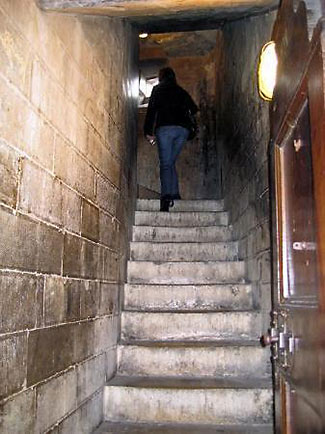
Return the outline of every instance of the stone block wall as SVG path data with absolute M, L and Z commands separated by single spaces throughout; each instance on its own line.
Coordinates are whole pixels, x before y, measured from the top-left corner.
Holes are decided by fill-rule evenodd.
M 268 327 L 271 306 L 270 265 L 269 188 L 268 170 L 269 104 L 258 97 L 257 69 L 260 50 L 264 44 L 270 40 L 276 13 L 271 13 L 259 17 L 255 17 L 227 24 L 224 28 L 223 36 L 219 43 L 224 48 L 219 52 L 218 67 L 218 89 L 219 109 L 217 118 L 218 130 L 218 147 L 222 160 L 223 189 L 226 207 L 230 212 L 231 222 L 233 226 L 235 239 L 239 239 L 240 258 L 247 261 L 247 279 L 253 283 L 256 304 L 260 305 L 265 314 L 265 326 Z
M 41 12 L 34 0 L 2 0 L 0 6 L 0 354 L 0 433 L 38 433 L 51 431 L 56 433 L 89 432 L 100 423 L 102 416 L 102 386 L 115 371 L 119 315 L 120 289 L 125 277 L 130 221 L 133 211 L 136 192 L 135 155 L 137 90 L 138 81 L 137 60 L 137 37 L 125 22 L 97 17 L 78 17 Z

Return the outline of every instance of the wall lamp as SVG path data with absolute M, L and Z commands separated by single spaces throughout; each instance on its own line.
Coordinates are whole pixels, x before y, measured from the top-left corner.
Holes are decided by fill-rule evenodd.
M 276 84 L 278 60 L 274 41 L 271 41 L 264 45 L 261 51 L 259 59 L 258 74 L 258 84 L 259 94 L 261 98 L 267 101 L 272 101 L 274 89 Z

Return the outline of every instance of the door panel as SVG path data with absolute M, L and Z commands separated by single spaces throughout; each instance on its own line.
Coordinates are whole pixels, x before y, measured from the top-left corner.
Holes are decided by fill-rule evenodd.
M 271 124 L 271 137 L 270 154 L 271 160 L 273 267 L 273 281 L 272 344 L 272 350 L 275 384 L 275 406 L 276 430 L 280 433 L 325 433 L 324 409 L 324 348 L 325 339 L 324 318 L 325 298 L 324 294 L 325 262 L 325 147 L 324 73 L 325 33 L 322 22 L 318 26 L 310 43 L 305 37 L 306 11 L 303 4 L 294 12 L 291 0 L 284 0 L 275 26 L 274 37 L 279 57 L 279 79 L 270 112 Z M 297 49 L 290 50 L 294 43 L 303 48 L 303 53 Z M 299 30 L 292 24 L 296 22 L 300 23 Z
M 292 301 L 297 300 L 315 298 L 317 294 L 316 251 L 315 224 L 311 148 L 309 122 L 309 107 L 306 100 L 297 119 L 295 127 L 278 147 L 278 154 L 279 166 L 277 175 L 280 187 L 281 203 L 281 208 L 279 208 L 278 225 L 281 234 L 280 241 L 281 255 L 283 263 L 281 281 L 281 298 Z

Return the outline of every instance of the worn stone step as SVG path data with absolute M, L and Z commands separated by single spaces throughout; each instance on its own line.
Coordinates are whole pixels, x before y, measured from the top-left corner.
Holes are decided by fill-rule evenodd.
M 174 203 L 174 207 L 170 208 L 170 212 L 198 211 L 214 211 L 216 212 L 224 210 L 224 200 L 175 200 Z M 156 200 L 138 199 L 137 202 L 136 209 L 139 211 L 159 211 L 160 207 L 160 201 Z
M 121 319 L 121 341 L 131 343 L 134 341 L 159 341 L 167 342 L 180 341 L 186 342 L 197 341 L 210 341 L 215 342 L 219 340 L 235 341 L 258 340 L 262 332 L 262 314 L 255 312 L 236 312 L 180 313 L 122 312 Z
M 132 237 L 132 241 L 166 242 L 207 242 L 230 241 L 232 240 L 232 232 L 231 227 L 219 226 L 195 227 L 165 227 L 143 226 L 133 226 Z
M 173 243 L 131 242 L 130 247 L 130 259 L 138 261 L 221 261 L 232 261 L 237 259 L 238 255 L 238 242 L 216 243 Z
M 245 271 L 245 263 L 241 261 L 231 262 L 233 261 L 216 262 L 212 261 L 208 262 L 160 262 L 138 261 L 128 261 L 127 279 L 127 283 L 167 284 L 203 284 L 226 283 L 244 283 Z
M 118 347 L 118 375 L 137 376 L 183 377 L 201 377 L 222 378 L 226 379 L 232 377 L 243 380 L 243 384 L 248 378 L 259 379 L 269 379 L 271 375 L 270 356 L 269 350 L 257 347 L 249 346 L 222 346 L 218 347 L 208 346 L 187 347 L 181 346 L 168 346 L 164 347 L 150 346 L 136 346 L 128 345 Z
M 272 420 L 272 390 L 269 383 L 258 381 L 246 383 L 244 387 L 240 387 L 241 382 L 232 381 L 180 380 L 172 379 L 168 381 L 161 379 L 126 377 L 116 377 L 104 388 L 104 419 L 114 421 L 169 423 L 206 424 L 228 424 L 233 425 L 252 424 L 270 424 Z
M 174 213 L 151 211 L 136 211 L 135 216 L 135 225 L 142 226 L 152 226 L 175 227 L 201 227 L 217 225 L 226 226 L 228 225 L 228 212 L 172 212 Z
M 220 285 L 148 285 L 126 284 L 124 287 L 124 310 L 147 311 L 210 311 L 233 310 L 249 310 L 253 308 L 253 303 L 252 290 L 251 286 L 246 284 Z
M 218 433 L 239 434 L 272 434 L 274 433 L 272 424 L 247 425 L 228 425 L 194 424 L 190 425 L 186 424 L 170 424 L 148 423 L 116 422 L 104 422 L 95 430 L 93 434 L 121 434 L 125 433 L 138 434 L 214 434 Z

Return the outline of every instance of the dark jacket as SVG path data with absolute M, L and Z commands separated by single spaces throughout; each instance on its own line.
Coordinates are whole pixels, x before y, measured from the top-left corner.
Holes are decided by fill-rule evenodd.
M 193 115 L 199 110 L 189 94 L 174 81 L 163 81 L 154 87 L 150 98 L 144 125 L 144 135 L 153 135 L 155 130 L 161 126 L 175 125 L 180 126 L 187 127 L 189 122 L 187 116 L 189 110 Z

